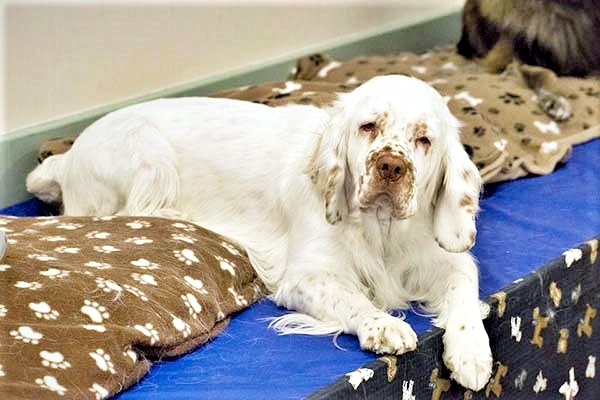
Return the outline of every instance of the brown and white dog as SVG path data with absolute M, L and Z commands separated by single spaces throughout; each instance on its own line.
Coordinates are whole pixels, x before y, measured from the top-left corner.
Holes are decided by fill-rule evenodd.
M 275 108 L 249 102 L 210 98 L 161 99 L 128 107 L 107 115 L 86 129 L 67 153 L 48 157 L 27 178 L 27 188 L 34 194 L 62 193 L 65 215 L 179 215 L 240 243 L 248 251 L 252 264 L 278 304 L 297 311 L 275 320 L 272 326 L 284 333 L 326 334 L 344 332 L 357 335 L 362 348 L 379 353 L 399 354 L 416 349 L 418 336 L 406 322 L 387 313 L 407 306 L 410 301 L 421 301 L 435 315 L 435 323 L 444 329 L 444 359 L 458 383 L 478 391 L 488 382 L 493 366 L 488 337 L 480 317 L 477 266 L 468 251 L 475 241 L 475 224 L 481 181 L 478 173 L 459 141 L 459 122 L 453 117 L 441 96 L 423 81 L 403 76 L 384 76 L 371 79 L 350 93 L 342 94 L 332 107 L 324 109 L 299 104 Z

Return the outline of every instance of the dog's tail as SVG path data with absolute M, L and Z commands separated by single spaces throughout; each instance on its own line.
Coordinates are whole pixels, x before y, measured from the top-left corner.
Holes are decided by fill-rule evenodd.
M 59 205 L 62 201 L 62 193 L 60 185 L 60 178 L 65 155 L 67 154 L 57 154 L 48 157 L 32 171 L 28 175 L 26 179 L 26 190 L 30 193 L 47 203 L 55 205 Z

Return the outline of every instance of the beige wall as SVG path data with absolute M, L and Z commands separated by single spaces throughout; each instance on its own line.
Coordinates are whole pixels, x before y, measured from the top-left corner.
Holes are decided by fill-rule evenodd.
M 94 107 L 188 81 L 239 68 L 308 48 L 354 33 L 367 31 L 432 10 L 458 9 L 461 0 L 363 1 L 217 1 L 112 1 L 107 3 L 75 1 L 37 1 L 7 0 L 2 7 L 3 35 L 3 112 L 0 116 L 0 133 L 50 120 Z

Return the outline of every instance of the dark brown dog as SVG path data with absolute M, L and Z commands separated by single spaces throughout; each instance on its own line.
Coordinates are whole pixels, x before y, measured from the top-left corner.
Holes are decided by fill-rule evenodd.
M 590 75 L 600 75 L 600 0 L 467 0 L 463 12 L 463 27 L 462 36 L 458 45 L 458 52 L 468 58 L 481 58 L 482 65 L 490 72 L 501 72 L 514 58 L 525 64 L 545 67 L 554 71 L 559 75 L 585 76 Z

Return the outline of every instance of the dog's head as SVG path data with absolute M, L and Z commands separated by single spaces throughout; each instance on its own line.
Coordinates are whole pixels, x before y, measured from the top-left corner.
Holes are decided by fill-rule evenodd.
M 376 214 L 380 218 L 408 219 L 421 210 L 432 211 L 434 232 L 441 246 L 450 251 L 464 251 L 472 245 L 474 238 L 474 216 L 477 211 L 480 182 L 478 171 L 468 157 L 459 140 L 459 123 L 450 112 L 443 99 L 432 87 L 417 79 L 404 76 L 391 75 L 373 78 L 350 93 L 340 95 L 339 100 L 331 109 L 331 118 L 316 150 L 310 169 L 313 179 L 325 201 L 326 219 L 333 224 L 339 222 L 350 212 L 357 211 Z

